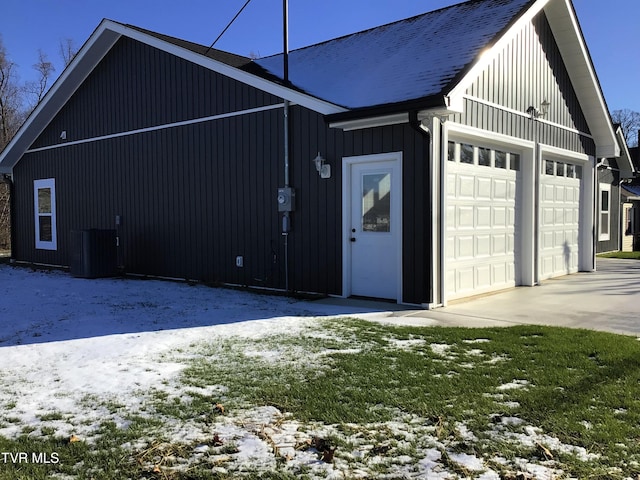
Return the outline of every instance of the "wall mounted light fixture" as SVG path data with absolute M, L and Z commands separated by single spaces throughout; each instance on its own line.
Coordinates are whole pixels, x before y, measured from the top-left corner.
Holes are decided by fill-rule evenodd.
M 67 138 L 67 134 L 66 130 L 63 130 L 60 135 L 60 139 L 62 140 L 66 140 Z
M 331 169 L 330 165 L 326 164 L 326 160 L 320 155 L 320 151 L 314 160 L 312 160 L 315 164 L 316 169 L 322 179 L 327 179 L 331 177 Z
M 537 119 L 541 117 L 545 117 L 547 114 L 549 109 L 550 103 L 545 98 L 541 104 L 539 109 L 533 106 L 529 106 L 526 111 L 527 115 L 528 113 L 532 119 Z

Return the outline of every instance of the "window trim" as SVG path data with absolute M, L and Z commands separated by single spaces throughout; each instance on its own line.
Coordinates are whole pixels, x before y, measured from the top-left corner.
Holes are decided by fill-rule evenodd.
M 598 206 L 599 220 L 598 224 L 599 238 L 598 236 L 599 241 L 606 241 L 610 240 L 611 224 L 611 184 L 605 183 L 599 183 L 599 199 Z M 603 193 L 607 192 L 608 200 L 607 210 L 603 210 Z M 607 224 L 607 231 L 603 233 L 603 225 Z
M 57 250 L 57 233 L 56 210 L 56 203 L 55 180 L 54 178 L 34 180 L 34 215 L 35 237 L 35 248 L 45 250 Z M 39 212 L 39 190 L 49 188 L 50 189 L 51 195 L 51 212 L 47 214 L 43 214 Z M 44 216 L 51 216 L 51 241 L 44 241 L 40 239 L 40 218 Z

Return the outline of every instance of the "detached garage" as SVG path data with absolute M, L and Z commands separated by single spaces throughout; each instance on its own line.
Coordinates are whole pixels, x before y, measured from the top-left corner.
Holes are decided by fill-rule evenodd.
M 118 263 L 122 272 L 277 290 L 378 298 L 430 308 L 461 298 L 520 285 L 534 285 L 547 278 L 595 268 L 596 192 L 597 163 L 620 153 L 600 87 L 570 0 L 474 0 L 289 52 L 286 77 L 283 54 L 252 59 L 107 19 L 102 22 L 0 156 L 0 169 L 12 180 L 14 216 L 13 261 L 67 267 L 73 257 L 72 232 L 93 229 L 116 230 Z

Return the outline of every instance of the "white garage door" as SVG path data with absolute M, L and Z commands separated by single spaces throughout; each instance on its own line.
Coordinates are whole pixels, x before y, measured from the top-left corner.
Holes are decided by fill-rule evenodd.
M 520 157 L 515 154 L 450 142 L 447 176 L 446 290 L 446 296 L 449 300 L 511 287 L 516 285 L 518 230 L 517 224 L 520 192 Z
M 579 237 L 580 195 L 582 172 L 581 166 L 546 159 L 544 163 L 541 179 L 540 212 L 540 279 L 553 277 L 577 272 L 579 263 Z

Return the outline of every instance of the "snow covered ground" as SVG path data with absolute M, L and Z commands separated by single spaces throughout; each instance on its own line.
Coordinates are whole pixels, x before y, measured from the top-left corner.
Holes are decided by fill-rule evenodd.
M 108 279 L 84 280 L 56 271 L 37 271 L 0 264 L 0 410 L 9 421 L 0 414 L 0 436 L 15 438 L 27 427 L 37 436 L 45 426 L 62 436 L 76 435 L 89 442 L 101 422 L 108 419 L 121 426 L 126 426 L 125 414 L 108 410 L 109 401 L 115 399 L 130 413 L 144 412 L 145 392 L 162 390 L 169 394 L 184 397 L 191 393 L 179 380 L 180 373 L 187 365 L 188 355 L 181 354 L 204 340 L 219 338 L 261 339 L 271 335 L 290 334 L 315 327 L 318 317 L 353 314 L 348 308 L 244 292 L 154 280 Z M 371 446 L 355 435 L 350 439 L 355 450 L 332 462 L 323 462 L 309 452 L 293 449 L 302 442 L 312 442 L 315 436 L 344 435 L 333 425 L 304 424 L 271 406 L 257 407 L 227 416 L 215 428 L 223 439 L 232 439 L 238 447 L 231 460 L 255 469 L 275 467 L 277 455 L 287 459 L 289 467 L 302 466 L 316 478 L 373 478 L 370 468 L 377 460 Z M 396 478 L 477 478 L 487 480 L 500 478 L 498 474 L 473 455 L 451 453 L 445 462 L 441 457 L 445 448 L 434 435 L 435 427 L 418 418 L 404 418 L 400 413 L 398 421 L 359 427 L 377 431 L 393 431 L 395 437 L 407 438 L 417 445 L 420 460 L 407 456 L 393 460 Z M 198 426 L 189 422 L 167 423 L 166 438 L 197 442 L 204 434 Z M 556 478 L 557 470 L 518 459 L 521 463 L 518 468 L 530 475 L 522 478 Z M 517 441 L 535 443 L 543 435 L 532 426 L 530 432 Z M 210 446 L 203 444 L 194 451 L 190 462 L 210 453 Z M 452 464 L 469 475 L 461 477 L 448 469 Z M 430 347 L 447 356 L 447 345 L 434 345 Z M 457 425 L 461 435 L 473 436 L 464 425 Z M 413 348 L 406 341 L 397 348 Z

